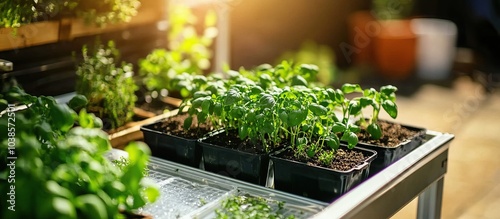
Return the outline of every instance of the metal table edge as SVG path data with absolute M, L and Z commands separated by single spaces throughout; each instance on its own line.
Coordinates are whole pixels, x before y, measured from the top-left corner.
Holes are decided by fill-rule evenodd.
M 398 182 L 408 177 L 422 165 L 426 162 L 433 159 L 442 154 L 448 152 L 449 142 L 454 139 L 454 135 L 448 133 L 444 133 L 428 130 L 426 134 L 433 137 L 409 154 L 385 169 L 362 183 L 330 204 L 322 211 L 313 217 L 315 219 L 349 218 L 354 216 L 364 208 L 369 208 L 371 203 L 380 198 L 384 193 L 389 191 L 392 187 L 396 186 Z M 437 180 L 445 176 L 444 175 L 434 179 Z M 401 208 L 408 204 L 405 203 Z

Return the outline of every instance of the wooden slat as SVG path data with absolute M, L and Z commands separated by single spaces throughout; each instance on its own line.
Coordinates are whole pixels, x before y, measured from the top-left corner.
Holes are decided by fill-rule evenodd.
M 113 24 L 109 24 L 104 27 L 100 27 L 93 25 L 88 25 L 84 23 L 82 19 L 72 18 L 65 18 L 62 21 L 64 27 L 62 32 L 60 32 L 60 20 L 52 21 L 36 22 L 36 23 L 21 25 L 16 31 L 12 28 L 0 28 L 0 51 L 19 49 L 27 47 L 57 42 L 63 40 L 69 40 L 78 37 L 93 35 L 120 30 L 124 30 L 129 27 L 143 24 L 152 23 L 163 19 L 166 8 L 165 4 L 163 0 L 148 0 L 143 2 L 138 12 L 137 16 L 133 17 L 131 21 L 127 23 Z
M 125 29 L 128 27 L 133 26 L 155 22 L 163 19 L 163 15 L 165 8 L 163 1 L 156 0 L 152 1 L 150 0 L 148 1 L 144 1 L 139 9 L 137 16 L 133 17 L 130 22 L 126 23 L 112 24 L 108 24 L 104 27 L 99 27 L 95 25 L 88 25 L 84 23 L 82 19 L 72 19 L 72 24 L 71 29 L 70 38 L 74 38 L 79 37 L 104 33 L 114 31 Z
M 150 124 L 159 120 L 167 118 L 175 115 L 178 113 L 178 109 L 172 111 L 153 117 L 137 122 L 135 122 L 128 128 L 118 132 L 109 135 L 110 142 L 113 148 L 123 149 L 129 142 L 143 140 L 143 135 L 141 131 L 140 132 L 140 127 L 144 125 Z
M 44 22 L 40 22 L 29 24 L 24 25 L 20 27 L 15 30 L 12 28 L 0 28 L 0 51 L 17 49 L 44 44 L 57 42 L 59 38 L 59 21 L 46 21 Z

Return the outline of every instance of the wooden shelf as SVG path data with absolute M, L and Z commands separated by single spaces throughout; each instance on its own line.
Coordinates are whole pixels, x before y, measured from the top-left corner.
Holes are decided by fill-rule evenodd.
M 57 42 L 59 39 L 59 21 L 46 21 L 44 22 L 40 22 L 24 25 L 16 29 L 10 28 L 0 28 L 0 51 L 18 49 L 26 47 L 34 46 Z
M 19 49 L 34 46 L 71 40 L 78 37 L 88 36 L 120 30 L 125 30 L 130 27 L 140 25 L 156 22 L 164 19 L 164 14 L 166 10 L 166 6 L 163 0 L 149 0 L 147 1 L 143 1 L 141 6 L 139 9 L 137 16 L 133 17 L 130 22 L 117 24 L 108 24 L 103 27 L 99 27 L 95 25 L 88 25 L 84 23 L 82 19 L 74 18 L 68 18 L 59 20 L 38 22 L 24 25 L 16 29 L 12 28 L 0 28 L 0 51 Z

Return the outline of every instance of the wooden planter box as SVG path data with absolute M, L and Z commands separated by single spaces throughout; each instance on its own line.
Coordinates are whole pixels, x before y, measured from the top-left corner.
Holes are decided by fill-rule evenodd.
M 18 49 L 26 47 L 34 46 L 57 42 L 59 39 L 59 21 L 43 21 L 45 22 L 40 22 L 29 24 L 24 25 L 16 29 L 14 28 L 0 28 L 0 51 Z
M 164 1 L 160 0 L 150 0 L 146 1 L 143 1 L 137 15 L 131 19 L 129 23 L 109 24 L 103 27 L 99 27 L 94 25 L 88 25 L 84 23 L 82 19 L 76 18 L 64 18 L 60 20 L 36 22 L 29 24 L 25 24 L 18 28 L 0 28 L 0 51 L 11 50 L 63 41 L 71 40 L 77 37 L 95 35 L 108 32 L 120 30 L 125 30 L 131 26 L 136 26 L 163 20 L 166 8 Z

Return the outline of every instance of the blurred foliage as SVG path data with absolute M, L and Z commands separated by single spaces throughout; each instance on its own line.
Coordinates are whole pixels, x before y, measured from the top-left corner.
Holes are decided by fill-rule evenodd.
M 335 54 L 331 48 L 325 45 L 320 45 L 312 41 L 305 41 L 297 51 L 288 51 L 282 54 L 277 60 L 278 65 L 283 60 L 288 60 L 298 65 L 305 64 L 309 64 L 316 65 L 319 69 L 318 73 L 314 76 L 317 78 L 311 78 L 307 81 L 314 82 L 318 82 L 324 85 L 330 85 L 334 82 L 336 78 L 338 73 L 338 69 L 335 62 Z
M 130 158 L 124 166 L 118 167 L 105 158 L 105 154 L 112 148 L 107 134 L 101 130 L 102 121 L 83 109 L 78 114 L 65 104 L 57 103 L 53 97 L 40 96 L 36 97 L 28 94 L 18 87 L 14 86 L 3 90 L 0 96 L 0 102 L 18 103 L 28 108 L 17 110 L 10 105 L 6 113 L 0 116 L 0 135 L 4 136 L 0 142 L 0 163 L 7 164 L 0 166 L 0 193 L 9 195 L 7 203 L 0 212 L 0 218 L 20 219 L 29 218 L 96 218 L 100 219 L 111 218 L 125 218 L 122 212 L 133 212 L 148 203 L 155 201 L 159 194 L 157 187 L 143 177 L 149 158 L 150 150 L 144 143 L 136 142 L 130 143 L 126 148 Z M 16 159 L 7 159 L 14 155 Z
M 411 12 L 412 12 L 414 1 L 412 0 L 374 0 L 373 3 L 373 7 L 375 14 L 377 18 L 382 20 L 399 19 L 403 19 L 409 17 Z
M 169 8 L 169 26 L 168 35 L 169 49 L 157 49 L 153 51 L 144 59 L 139 61 L 140 69 L 139 73 L 146 88 L 150 91 L 166 89 L 170 91 L 175 90 L 175 85 L 171 83 L 172 78 L 183 73 L 196 74 L 203 74 L 204 71 L 210 68 L 210 60 L 213 56 L 210 48 L 217 33 L 216 25 L 217 19 L 214 11 L 208 11 L 204 19 L 203 31 L 201 34 L 197 32 L 196 26 L 199 22 L 198 18 L 194 15 L 191 9 L 185 6 L 176 4 L 172 4 Z
M 103 45 L 97 42 L 95 46 L 89 50 L 85 45 L 82 50 L 83 60 L 77 65 L 77 81 L 76 92 L 85 96 L 89 101 L 87 108 L 88 111 L 94 113 L 102 119 L 109 119 L 111 124 L 111 128 L 116 128 L 123 125 L 132 119 L 133 115 L 133 111 L 137 98 L 134 93 L 138 88 L 133 79 L 133 68 L 132 64 L 123 62 L 118 67 L 119 57 L 119 52 L 115 47 L 113 41 L 109 41 L 107 45 Z
M 100 1 L 78 0 L 2 0 L 0 3 L 0 27 L 11 27 L 16 28 L 22 25 L 38 21 L 45 21 L 54 18 L 67 16 L 72 17 L 82 17 L 87 24 L 95 24 L 99 26 L 103 26 L 108 23 L 127 22 L 136 15 L 140 4 L 140 0 L 104 0 Z

